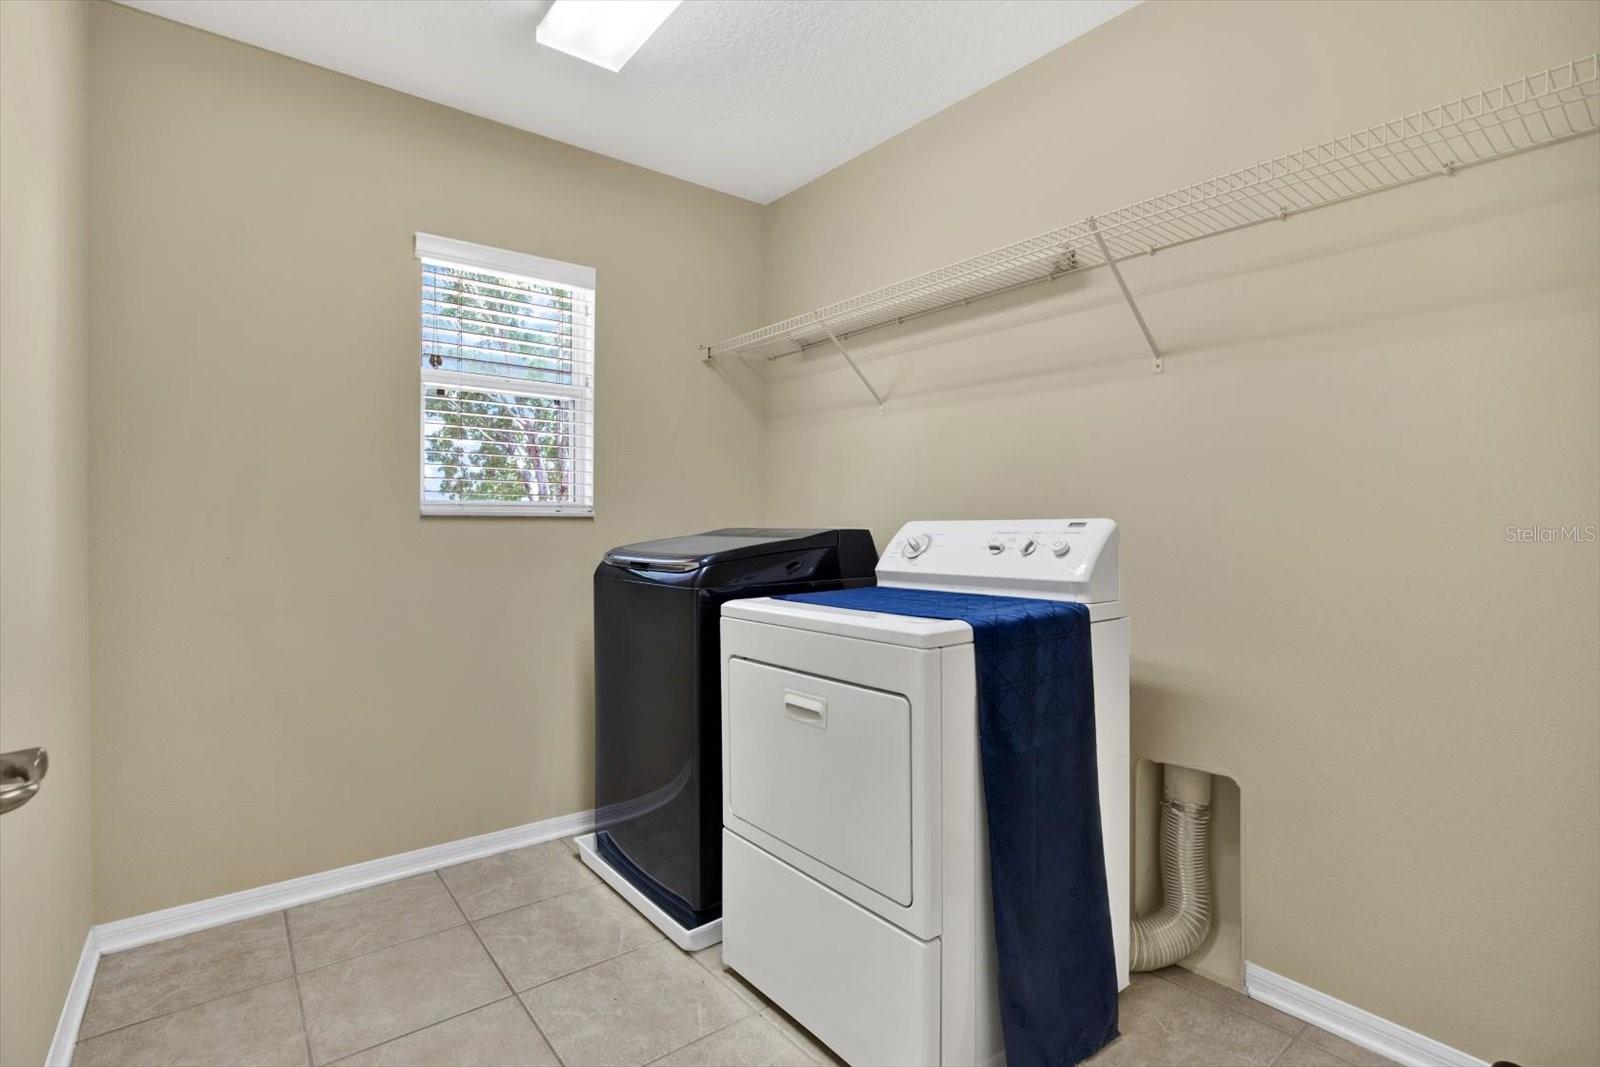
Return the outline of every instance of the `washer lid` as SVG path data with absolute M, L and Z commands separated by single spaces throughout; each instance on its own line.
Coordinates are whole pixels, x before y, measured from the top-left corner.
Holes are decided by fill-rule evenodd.
M 692 571 L 712 563 L 779 553 L 836 546 L 839 542 L 839 531 L 834 529 L 725 528 L 702 533 L 625 545 L 612 549 L 605 554 L 605 562 L 625 566 L 641 564 L 663 570 Z

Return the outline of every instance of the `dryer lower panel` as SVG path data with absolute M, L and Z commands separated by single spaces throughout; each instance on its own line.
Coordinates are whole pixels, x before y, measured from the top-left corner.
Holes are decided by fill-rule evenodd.
M 919 940 L 729 831 L 724 831 L 724 961 L 778 1003 L 798 1021 L 851 1064 L 920 1065 L 940 1063 L 941 942 Z

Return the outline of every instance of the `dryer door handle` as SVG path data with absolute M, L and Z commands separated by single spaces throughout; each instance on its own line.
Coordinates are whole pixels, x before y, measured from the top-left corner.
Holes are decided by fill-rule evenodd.
M 784 714 L 790 719 L 803 724 L 826 730 L 826 713 L 827 703 L 824 699 L 790 691 L 784 691 Z

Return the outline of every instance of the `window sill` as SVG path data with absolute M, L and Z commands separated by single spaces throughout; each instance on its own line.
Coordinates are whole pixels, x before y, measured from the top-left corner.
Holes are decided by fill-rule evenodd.
M 525 504 L 521 505 L 422 503 L 420 510 L 421 517 L 496 517 L 593 519 L 594 508 L 562 505 Z

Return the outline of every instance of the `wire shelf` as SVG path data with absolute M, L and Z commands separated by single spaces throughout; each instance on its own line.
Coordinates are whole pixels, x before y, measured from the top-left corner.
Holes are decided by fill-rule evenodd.
M 1023 240 L 980 255 L 705 346 L 705 359 L 724 354 L 763 354 L 775 360 L 818 345 L 835 344 L 852 336 L 1068 274 L 1118 262 L 1391 189 L 1596 132 L 1600 118 L 1600 55 L 1593 54 L 1451 101 Z

